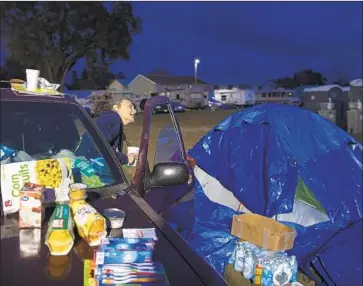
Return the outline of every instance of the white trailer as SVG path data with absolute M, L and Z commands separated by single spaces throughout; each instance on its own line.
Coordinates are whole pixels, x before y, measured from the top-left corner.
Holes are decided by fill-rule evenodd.
M 236 88 L 231 88 L 233 89 L 218 89 L 214 90 L 214 94 L 215 100 L 220 102 L 224 104 L 232 104 L 240 107 L 241 106 L 245 106 L 254 105 L 256 102 L 256 96 L 254 91 L 249 89 L 244 89 L 244 90 Z
M 170 100 L 177 101 L 178 101 L 184 106 L 189 109 L 203 109 L 205 106 L 205 104 L 207 96 L 203 90 L 202 89 L 194 88 L 179 88 L 181 89 L 169 90 L 166 94 Z

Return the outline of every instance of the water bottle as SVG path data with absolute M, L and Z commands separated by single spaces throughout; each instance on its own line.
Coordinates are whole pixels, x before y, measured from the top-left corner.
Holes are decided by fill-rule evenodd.
M 242 245 L 238 245 L 236 249 L 235 257 L 234 270 L 238 272 L 243 272 L 244 264 L 245 252 L 243 247 L 240 246 Z
M 298 264 L 298 263 L 295 256 L 291 256 L 290 259 L 290 265 L 292 273 L 292 278 L 291 276 L 290 282 L 296 282 L 297 280 Z
M 253 255 L 251 250 L 249 248 L 245 253 L 246 255 L 244 261 L 243 274 L 244 278 L 248 279 L 252 279 L 254 272 L 254 267 L 255 265 Z

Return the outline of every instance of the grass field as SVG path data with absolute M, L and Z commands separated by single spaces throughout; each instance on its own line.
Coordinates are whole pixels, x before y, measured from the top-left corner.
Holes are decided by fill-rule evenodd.
M 203 135 L 229 115 L 237 110 L 220 110 L 213 112 L 205 110 L 203 111 L 188 111 L 184 113 L 177 113 L 177 117 L 182 131 L 182 134 L 186 150 L 187 150 L 194 146 Z M 156 141 L 159 131 L 172 122 L 169 114 L 157 114 L 152 117 L 150 141 L 149 153 L 148 157 L 150 165 L 152 166 L 156 147 Z M 125 127 L 125 133 L 129 142 L 134 146 L 139 146 L 140 142 L 140 137 L 142 130 L 142 125 L 143 115 L 139 114 L 133 124 Z M 135 168 L 124 168 L 126 174 L 129 179 L 133 177 Z
M 202 137 L 212 128 L 228 116 L 237 110 L 218 110 L 213 112 L 205 110 L 203 111 L 188 111 L 184 113 L 177 113 L 177 117 L 182 131 L 182 134 L 186 150 L 192 148 L 198 141 Z M 157 114 L 152 117 L 150 142 L 148 160 L 152 167 L 156 146 L 156 139 L 160 130 L 171 123 L 170 114 Z M 135 123 L 125 127 L 125 133 L 129 142 L 134 146 L 139 146 L 140 142 L 140 137 L 142 130 L 143 113 L 136 116 Z M 125 173 L 130 180 L 133 177 L 135 168 L 124 168 Z M 362 143 L 362 135 L 361 133 L 355 136 Z

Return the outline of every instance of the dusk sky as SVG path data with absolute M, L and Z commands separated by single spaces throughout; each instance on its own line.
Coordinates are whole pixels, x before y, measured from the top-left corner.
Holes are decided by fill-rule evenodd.
M 173 74 L 184 75 L 193 75 L 193 57 L 200 57 L 199 77 L 209 83 L 260 83 L 276 77 L 289 76 L 296 70 L 310 67 L 320 71 L 331 80 L 338 76 L 345 76 L 350 79 L 362 77 L 362 4 L 358 2 L 202 2 L 133 2 L 135 13 L 140 16 L 143 22 L 143 33 L 137 36 L 131 49 L 131 61 L 127 63 L 116 63 L 113 69 L 125 72 L 128 77 L 132 77 L 141 72 L 146 73 L 156 68 L 164 68 Z
M 134 37 L 134 42 L 130 51 L 131 58 L 130 62 L 118 61 L 113 64 L 112 71 L 122 71 L 130 80 L 139 73 L 147 73 L 157 69 L 164 69 L 174 75 L 193 75 L 193 58 L 200 58 L 200 62 L 198 77 L 210 83 L 238 83 L 261 84 L 275 78 L 292 75 L 294 71 L 306 68 L 312 68 L 323 73 L 330 81 L 343 76 L 349 80 L 362 77 L 362 2 L 133 2 L 135 14 L 141 17 L 143 29 L 142 33 Z

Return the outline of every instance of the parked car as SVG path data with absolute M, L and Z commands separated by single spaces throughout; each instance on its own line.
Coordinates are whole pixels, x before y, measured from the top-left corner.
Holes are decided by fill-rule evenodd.
M 174 112 L 178 113 L 179 112 L 185 112 L 185 108 L 181 103 L 177 102 L 170 102 L 170 105 Z M 159 113 L 167 113 L 169 112 L 168 107 L 165 103 L 164 105 L 157 105 L 154 111 L 154 114 Z
M 196 253 L 188 245 L 152 208 L 152 203 L 157 201 L 164 205 L 172 204 L 170 197 L 179 197 L 193 189 L 193 172 L 187 162 L 183 141 L 178 122 L 172 108 L 170 113 L 173 131 L 178 138 L 179 157 L 177 161 L 159 162 L 150 171 L 147 159 L 149 145 L 151 116 L 156 106 L 172 106 L 166 97 L 154 97 L 145 103 L 143 130 L 141 138 L 139 158 L 134 179 L 131 184 L 127 179 L 112 149 L 85 109 L 68 96 L 53 96 L 22 94 L 7 88 L 0 88 L 1 110 L 1 144 L 26 153 L 33 158 L 46 158 L 63 150 L 71 151 L 75 156 L 82 156 L 90 160 L 94 158 L 101 159 L 106 167 L 107 172 L 98 175 L 103 179 L 104 186 L 92 187 L 87 188 L 88 201 L 101 212 L 105 209 L 117 207 L 126 211 L 125 228 L 155 228 L 158 237 L 154 259 L 164 265 L 171 286 L 194 285 L 227 285 L 225 280 L 216 272 Z M 43 226 L 39 240 L 35 237 L 26 237 L 29 231 L 18 230 L 18 214 L 1 217 L 1 285 L 56 285 L 60 284 L 83 285 L 83 259 L 92 257 L 92 249 L 85 245 L 76 248 L 83 241 L 76 237 L 75 246 L 68 256 L 62 256 L 62 262 L 56 262 L 58 257 L 50 256 L 44 242 L 47 221 Z M 79 152 L 79 144 L 85 137 L 91 144 L 89 148 Z M 55 206 L 46 206 L 47 219 Z M 61 276 L 54 275 L 53 267 L 62 272 Z M 91 253 L 91 257 L 87 257 L 87 253 Z
M 297 106 L 301 106 L 303 105 L 303 101 L 300 99 L 296 97 L 293 97 L 292 99 L 291 97 L 288 103 L 288 104 Z

